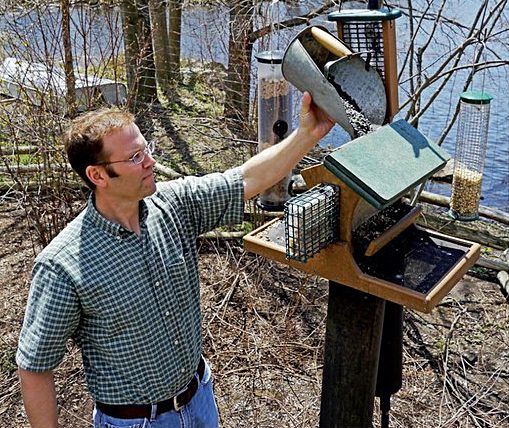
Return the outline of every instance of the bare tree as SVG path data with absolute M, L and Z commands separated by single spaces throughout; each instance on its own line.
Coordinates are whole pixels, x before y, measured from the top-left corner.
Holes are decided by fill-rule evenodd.
M 229 46 L 228 69 L 228 77 L 226 83 L 225 117 L 233 119 L 235 123 L 245 123 L 249 115 L 249 97 L 250 75 L 250 68 L 253 44 L 250 38 L 253 30 L 253 0 L 242 0 L 240 1 L 231 1 L 229 5 L 230 9 L 230 27 Z
M 149 0 L 150 12 L 150 17 L 152 24 L 152 35 L 157 82 L 161 90 L 166 96 L 171 97 L 171 76 L 172 72 L 170 62 L 171 58 L 170 53 L 170 47 L 168 33 L 167 4 L 166 0 Z
M 124 36 L 127 80 L 130 94 L 129 101 L 131 108 L 135 111 L 157 101 L 157 93 L 151 26 L 148 0 L 142 0 L 133 2 L 128 0 L 124 0 L 121 5 L 124 25 Z
M 169 34 L 169 60 L 170 64 L 169 71 L 169 77 L 170 83 L 174 86 L 179 82 L 181 77 L 180 74 L 181 38 L 182 16 L 182 0 L 169 0 L 169 19 L 170 23 Z
M 94 100 L 88 96 L 87 88 L 81 88 L 78 97 L 76 80 L 78 75 L 88 81 L 88 77 L 94 78 L 113 77 L 117 83 L 125 73 L 119 60 L 121 43 L 118 13 L 113 7 L 70 6 L 68 1 L 62 0 L 59 8 L 44 2 L 27 2 L 24 8 L 0 8 L 3 17 L 1 37 L 2 45 L 2 72 L 7 73 L 9 85 L 2 85 L 3 94 L 9 88 L 10 99 L 1 99 L 0 108 L 0 198 L 15 199 L 25 211 L 27 219 L 34 231 L 34 245 L 48 243 L 76 213 L 83 197 L 80 183 L 67 164 L 62 145 L 61 135 L 76 108 L 85 109 L 92 106 Z M 99 21 L 104 25 L 103 32 L 94 31 L 91 25 Z
M 70 30 L 70 0 L 61 0 L 62 22 L 63 43 L 64 51 L 64 69 L 66 81 L 67 95 L 67 102 L 69 115 L 73 118 L 76 114 L 77 110 L 76 98 L 75 77 Z
M 468 23 L 449 18 L 445 10 L 453 3 L 449 0 L 419 2 L 424 8 L 417 7 L 414 1 L 408 0 L 398 5 L 408 17 L 410 39 L 406 53 L 400 65 L 399 81 L 406 96 L 399 107 L 406 112 L 406 120 L 415 125 L 430 110 L 438 97 L 452 81 L 460 76 L 463 78 L 463 90 L 468 90 L 478 73 L 485 73 L 494 68 L 509 66 L 507 43 L 503 40 L 509 35 L 509 28 L 503 18 L 508 5 L 508 0 L 489 1 L 483 0 L 475 5 L 472 22 Z M 459 111 L 459 99 L 453 113 L 439 138 L 439 145 L 443 142 L 455 124 Z M 432 53 L 436 50 L 445 51 L 437 46 L 437 40 L 446 40 L 450 43 L 447 52 L 438 58 Z

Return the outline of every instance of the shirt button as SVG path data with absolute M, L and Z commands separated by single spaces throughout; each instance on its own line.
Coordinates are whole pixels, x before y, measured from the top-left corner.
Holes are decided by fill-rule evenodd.
M 165 314 L 166 317 L 169 317 L 170 316 L 170 312 L 168 311 L 166 311 Z
M 184 373 L 185 372 L 185 368 L 181 368 L 181 373 Z
M 174 342 L 174 345 L 178 345 L 179 343 L 178 339 L 177 341 L 176 339 Z
M 156 287 L 159 287 L 160 286 L 160 282 L 158 281 L 156 281 L 155 284 Z

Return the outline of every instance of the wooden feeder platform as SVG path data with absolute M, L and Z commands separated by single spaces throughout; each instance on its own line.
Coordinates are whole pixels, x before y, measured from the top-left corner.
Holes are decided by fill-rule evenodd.
M 429 313 L 448 293 L 453 287 L 474 264 L 480 255 L 480 245 L 471 242 L 417 227 L 413 223 L 419 214 L 419 209 L 401 209 L 401 217 L 375 236 L 367 243 L 355 237 L 355 231 L 361 230 L 363 224 L 367 222 L 366 218 L 373 218 L 377 211 L 335 175 L 321 164 L 302 171 L 302 175 L 309 187 L 322 183 L 337 184 L 340 188 L 339 241 L 328 246 L 305 263 L 287 258 L 284 237 L 284 220 L 277 218 L 246 235 L 244 239 L 244 245 L 247 250 L 306 272 L 421 312 Z

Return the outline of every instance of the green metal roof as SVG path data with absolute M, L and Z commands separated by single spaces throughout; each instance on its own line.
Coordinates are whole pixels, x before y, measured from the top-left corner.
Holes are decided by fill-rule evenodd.
M 347 22 L 358 21 L 373 21 L 375 22 L 393 20 L 401 16 L 402 12 L 398 9 L 384 7 L 384 8 L 372 10 L 366 9 L 351 9 L 328 13 L 328 20 L 331 21 Z
M 327 155 L 324 160 L 324 166 L 368 202 L 376 208 L 381 209 L 393 203 L 411 189 L 427 179 L 435 172 L 444 167 L 449 157 L 446 151 L 426 137 L 404 120 L 398 120 L 350 142 Z

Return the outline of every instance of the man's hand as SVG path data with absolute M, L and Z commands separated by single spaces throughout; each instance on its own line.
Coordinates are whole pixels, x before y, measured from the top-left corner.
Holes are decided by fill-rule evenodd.
M 318 141 L 326 135 L 331 130 L 334 125 L 334 121 L 322 110 L 312 102 L 312 98 L 309 92 L 305 91 L 303 95 L 300 116 L 300 122 L 299 126 L 300 130 L 309 134 L 313 140 Z

